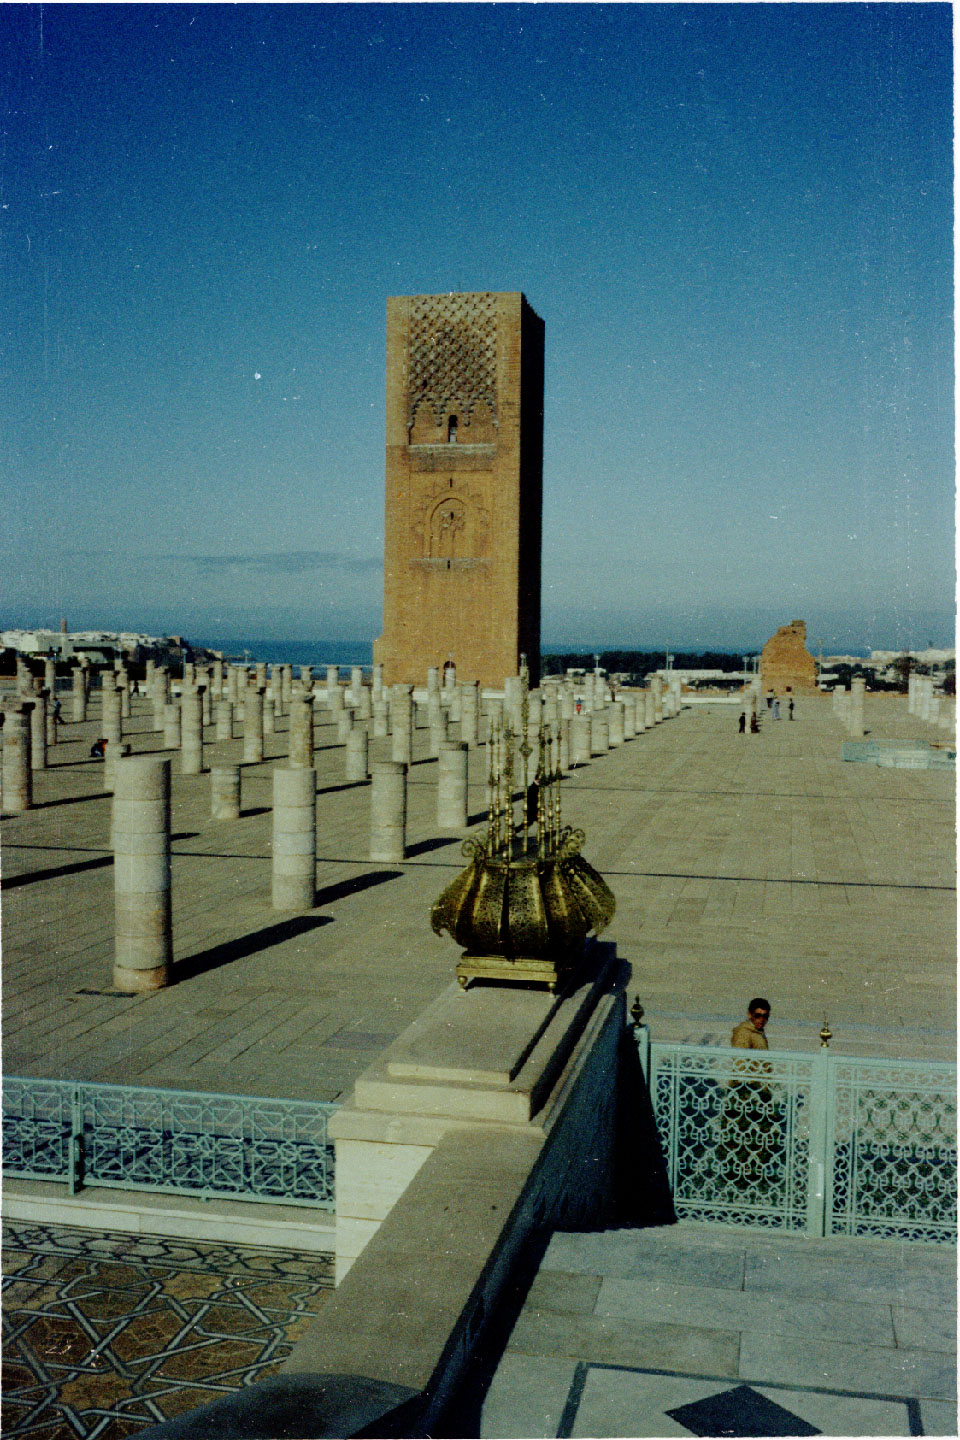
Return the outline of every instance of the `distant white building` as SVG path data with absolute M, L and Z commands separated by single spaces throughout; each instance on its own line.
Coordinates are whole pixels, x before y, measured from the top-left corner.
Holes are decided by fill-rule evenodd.
M 135 632 L 110 632 L 98 630 L 63 632 L 40 629 L 11 629 L 0 631 L 0 646 L 13 649 L 24 655 L 55 654 L 64 660 L 83 655 L 101 663 L 107 663 L 121 654 L 135 662 L 143 651 L 163 652 L 179 649 L 179 641 L 170 637 L 157 637 Z

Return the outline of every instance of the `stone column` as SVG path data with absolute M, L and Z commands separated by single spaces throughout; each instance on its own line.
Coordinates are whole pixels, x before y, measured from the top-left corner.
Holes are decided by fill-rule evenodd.
M 385 761 L 372 765 L 370 860 L 395 862 L 403 860 L 405 854 L 407 765 L 401 762 Z
M 933 725 L 939 725 L 940 721 L 941 698 L 937 695 L 932 695 L 929 702 L 928 711 L 928 721 Z
M 440 745 L 438 769 L 437 804 L 437 826 L 442 829 L 465 830 L 468 823 L 468 777 L 469 747 L 465 742 L 444 742 Z
M 122 667 L 118 673 L 118 690 L 120 698 L 121 714 L 121 719 L 129 719 L 131 715 L 130 681 L 126 667 Z
M 392 735 L 392 761 L 398 764 L 409 765 L 412 760 L 413 714 L 412 685 L 393 686 L 391 709 Z
M 368 734 L 365 725 L 358 725 L 351 730 L 346 739 L 345 762 L 345 778 L 347 782 L 356 782 L 365 781 L 369 778 L 368 763 Z
M 265 692 L 268 684 L 267 662 L 255 662 L 255 689 Z
M 45 688 L 43 693 L 46 703 L 45 739 L 47 747 L 54 746 L 58 743 L 57 724 L 54 714 L 55 694 Z
M 441 748 L 447 741 L 447 723 L 444 714 L 440 712 L 431 716 L 429 735 L 429 753 L 432 758 L 438 758 Z
M 575 766 L 589 762 L 593 751 L 592 728 L 592 716 L 586 712 L 574 716 L 570 723 L 570 739 L 571 763 Z
M 521 720 L 522 685 L 520 676 L 507 676 L 504 682 L 504 698 L 503 703 L 504 713 L 515 731 L 519 731 Z
M 272 905 L 274 909 L 289 910 L 312 909 L 315 904 L 316 874 L 316 772 L 311 769 L 285 769 L 277 767 L 273 774 L 273 840 Z
M 170 702 L 170 692 L 169 677 L 166 671 L 159 671 L 155 673 L 150 699 L 153 709 L 153 730 L 162 731 L 164 727 L 164 713 L 166 705 Z
M 559 722 L 559 732 L 558 761 L 561 774 L 569 771 L 571 764 L 571 732 L 572 720 L 562 717 Z
M 479 687 L 476 681 L 463 684 L 461 691 L 460 740 L 472 747 L 476 747 L 479 743 Z
M 378 699 L 373 702 L 373 738 L 385 738 L 388 734 L 388 707 L 385 699 Z
M 280 713 L 285 713 L 285 707 L 288 705 L 292 695 L 292 665 L 288 664 L 283 664 L 280 668 L 280 695 L 281 709 Z
M 102 702 L 101 734 L 107 741 L 109 746 L 118 746 L 122 736 L 121 697 L 115 685 L 112 672 L 104 672 L 101 694 Z
M 645 729 L 650 729 L 654 727 L 656 723 L 656 703 L 654 693 L 652 689 L 648 689 L 643 692 L 644 714 L 644 725 Z
M 131 748 L 129 743 L 121 741 L 114 744 L 107 744 L 102 771 L 104 789 L 112 792 L 115 788 L 117 769 L 121 760 L 130 756 Z M 112 846 L 112 828 L 111 830 L 111 848 Z
M 864 719 L 865 680 L 861 677 L 851 680 L 848 719 L 848 729 L 852 738 L 862 738 L 865 732 Z
M 337 744 L 346 744 L 347 739 L 353 728 L 353 712 L 348 708 L 344 708 L 338 713 L 337 720 Z
M 348 692 L 351 704 L 356 707 L 359 703 L 360 693 L 363 682 L 363 676 L 362 667 L 356 666 L 352 666 Z
M 230 820 L 240 818 L 241 774 L 239 765 L 211 766 L 211 818 L 219 820 Z
M 343 689 L 337 684 L 331 688 L 328 684 L 326 695 L 326 702 L 328 710 L 335 720 L 343 710 L 345 705 L 345 698 Z
M 217 742 L 232 740 L 233 736 L 233 704 L 228 700 L 220 700 L 217 705 L 216 712 L 216 738 Z
M 213 721 L 211 687 L 208 679 L 207 683 L 199 687 L 199 692 L 201 700 L 202 725 L 206 727 L 210 726 Z
M 223 697 L 224 679 L 224 664 L 222 660 L 216 660 L 212 663 L 211 676 L 212 701 L 218 701 Z
M 429 667 L 427 674 L 427 686 L 428 700 L 433 696 L 439 696 L 440 686 L 439 671 L 439 667 Z
M 615 748 L 621 746 L 625 739 L 625 707 L 624 702 L 618 700 L 613 702 L 607 711 L 609 727 L 609 748 Z
M 276 725 L 276 717 L 280 709 L 280 701 L 279 696 L 271 693 L 269 689 L 264 694 L 262 698 L 263 731 L 265 735 L 275 733 Z
M 55 695 L 56 683 L 56 659 L 51 656 L 44 659 L 44 685 L 50 692 L 51 696 Z
M 258 689 L 248 688 L 245 694 L 243 732 L 243 762 L 249 764 L 258 763 L 263 760 L 264 752 L 263 708 L 263 695 Z
M 300 682 L 305 693 L 312 692 L 314 682 L 312 665 L 301 665 L 299 668 Z
M 31 768 L 35 771 L 47 769 L 46 737 L 47 721 L 47 703 L 45 694 L 41 693 L 34 698 L 30 715 L 31 753 Z
M 372 674 L 372 689 L 374 702 L 380 698 L 383 693 L 383 668 L 382 664 L 374 664 Z
M 238 667 L 234 665 L 229 665 L 226 674 L 226 682 L 227 698 L 235 707 L 239 702 L 239 674 Z
M 643 733 L 646 727 L 646 705 L 644 692 L 641 692 L 633 697 L 635 709 L 635 733 L 638 737 Z
M 360 719 L 366 720 L 371 718 L 372 713 L 371 692 L 368 686 L 361 684 L 359 691 L 357 712 Z
M 150 756 L 123 758 L 116 767 L 112 824 L 115 888 L 115 957 L 112 982 L 116 989 L 140 992 L 159 988 L 169 983 L 172 958 L 170 875 L 170 760 Z
M 331 693 L 334 689 L 339 689 L 339 667 L 335 665 L 326 665 L 326 686 L 328 701 Z
M 184 692 L 181 698 L 180 716 L 181 726 L 181 773 L 185 775 L 196 775 L 203 772 L 202 702 L 199 690 L 189 689 Z
M 164 707 L 164 737 L 163 744 L 165 749 L 179 749 L 181 744 L 181 731 L 180 706 L 177 701 L 172 701 Z
M 33 701 L 8 701 L 4 710 L 4 725 L 0 733 L 2 748 L 2 808 L 8 814 L 22 813 L 32 807 L 31 713 Z
M 72 672 L 72 718 L 75 723 L 86 721 L 87 695 L 84 670 L 78 665 Z
M 591 717 L 592 723 L 591 748 L 594 755 L 606 754 L 610 749 L 609 737 L 609 726 L 608 711 L 596 710 Z
M 636 698 L 632 695 L 624 695 L 621 702 L 623 707 L 624 735 L 625 741 L 635 738 L 637 731 Z
M 291 769 L 312 769 L 314 763 L 313 707 L 312 698 L 301 691 L 293 692 L 290 705 L 289 754 L 288 763 Z

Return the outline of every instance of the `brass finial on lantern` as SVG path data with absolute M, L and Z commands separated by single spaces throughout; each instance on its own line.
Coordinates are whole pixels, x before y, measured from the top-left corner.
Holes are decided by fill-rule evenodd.
M 488 744 L 489 819 L 484 837 L 468 837 L 461 848 L 471 862 L 439 896 L 431 911 L 432 929 L 439 935 L 446 929 L 464 951 L 456 971 L 462 988 L 474 978 L 541 982 L 554 992 L 560 980 L 577 966 L 588 933 L 603 931 L 615 914 L 615 898 L 601 875 L 579 854 L 585 833 L 562 824 L 558 733 L 540 721 L 534 747 L 529 734 L 528 673 L 522 666 L 519 734 L 508 721 L 493 727 Z M 531 758 L 536 752 L 537 766 L 532 775 Z

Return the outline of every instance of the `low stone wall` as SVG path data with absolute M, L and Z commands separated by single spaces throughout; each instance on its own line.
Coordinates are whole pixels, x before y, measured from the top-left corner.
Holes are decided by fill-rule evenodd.
M 337 1121 L 338 1137 L 338 1187 L 341 1144 L 370 1148 L 380 1167 L 380 1200 L 374 1175 L 368 1201 L 385 1208 L 335 1291 L 325 1297 L 316 1321 L 296 1347 L 269 1396 L 271 1406 L 282 1405 L 285 1382 L 304 1395 L 335 1385 L 340 1429 L 317 1428 L 317 1406 L 306 1406 L 300 1428 L 282 1433 L 307 1435 L 464 1433 L 448 1413 L 500 1306 L 510 1299 L 530 1247 L 550 1228 L 603 1225 L 614 1197 L 619 1064 L 626 1021 L 621 969 L 611 946 L 597 946 L 580 986 L 562 998 L 503 988 L 441 996 L 358 1083 L 353 1100 Z M 148 1432 L 158 1438 L 256 1434 L 257 1386 L 246 1393 Z M 451 1028 L 488 1013 L 492 1004 L 500 1011 L 500 1024 L 491 1032 L 476 1032 L 468 1054 Z M 354 1377 L 365 1403 L 352 1429 L 342 1407 L 348 1377 Z M 506 1068 L 503 1060 L 537 1012 L 542 1018 Z M 382 1179 L 406 1173 L 392 1197 Z M 383 1407 L 372 1419 L 370 1397 L 380 1395 Z M 241 1403 L 254 1418 L 237 1417 Z M 444 1039 L 454 1042 L 444 1063 Z M 393 1108 L 369 1109 L 370 1100 Z M 416 1141 L 423 1155 L 408 1153 Z

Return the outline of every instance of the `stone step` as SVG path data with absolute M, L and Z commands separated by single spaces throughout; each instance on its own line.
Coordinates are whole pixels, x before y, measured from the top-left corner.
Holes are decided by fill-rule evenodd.
M 957 1253 L 953 1247 L 894 1241 L 836 1237 L 822 1238 L 773 1234 L 684 1223 L 670 1226 L 585 1233 L 555 1232 L 542 1262 L 541 1273 L 554 1272 L 636 1283 L 664 1282 L 678 1285 L 814 1296 L 824 1299 L 877 1301 L 888 1304 L 929 1305 L 932 1300 L 951 1309 L 955 1306 Z

